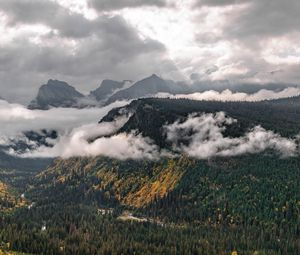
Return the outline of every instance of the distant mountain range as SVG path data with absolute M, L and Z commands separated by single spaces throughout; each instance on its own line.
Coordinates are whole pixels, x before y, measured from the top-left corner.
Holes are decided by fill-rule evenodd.
M 167 81 L 154 74 L 135 83 L 127 80 L 121 81 L 108 80 L 108 79 L 102 81 L 101 85 L 96 89 L 90 92 L 89 95 L 85 96 L 76 90 L 76 89 L 65 82 L 56 80 L 49 80 L 46 84 L 41 86 L 35 99 L 29 104 L 28 108 L 33 109 L 40 109 L 45 110 L 54 107 L 78 107 L 76 108 L 87 107 L 97 105 L 104 105 L 112 103 L 116 101 L 135 99 L 148 96 L 152 96 L 160 92 L 174 93 L 183 92 L 175 82 L 171 81 Z
M 107 79 L 102 81 L 102 82 L 98 88 L 90 92 L 89 95 L 84 95 L 65 82 L 51 79 L 45 84 L 41 86 L 35 99 L 31 101 L 28 108 L 33 109 L 39 109 L 46 110 L 52 107 L 74 107 L 79 108 L 105 105 L 122 100 L 129 100 L 147 97 L 152 97 L 159 93 L 182 94 L 186 94 L 210 90 L 214 90 L 220 92 L 226 89 L 229 89 L 234 92 L 254 93 L 262 89 L 267 89 L 277 91 L 283 90 L 288 87 L 286 86 L 297 87 L 297 85 L 277 84 L 267 84 L 263 85 L 253 84 L 231 84 L 225 81 L 213 82 L 196 82 L 191 85 L 188 85 L 182 82 L 177 82 L 170 80 L 166 80 L 154 74 L 135 83 L 127 80 L 121 81 L 116 81 Z
M 158 93 L 160 92 L 171 93 L 177 93 L 184 92 L 184 90 L 179 88 L 181 87 L 173 81 L 163 79 L 154 74 L 150 76 L 137 82 L 127 89 L 121 90 L 112 95 L 107 101 L 108 104 L 116 101 L 123 100 L 137 99 L 138 98 L 153 96 Z

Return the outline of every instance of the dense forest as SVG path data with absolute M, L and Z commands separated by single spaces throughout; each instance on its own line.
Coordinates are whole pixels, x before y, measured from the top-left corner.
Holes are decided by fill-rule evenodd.
M 213 113 L 223 111 L 229 116 L 238 120 L 238 123 L 229 127 L 228 134 L 233 137 L 242 135 L 248 130 L 255 126 L 259 125 L 268 130 L 272 130 L 277 133 L 285 137 L 292 137 L 299 134 L 300 126 L 300 96 L 295 98 L 274 100 L 272 101 L 248 102 L 230 102 L 208 101 L 202 101 L 182 99 L 149 98 L 136 100 L 127 106 L 111 110 L 100 122 L 111 121 L 125 112 L 131 114 L 129 121 L 118 131 L 121 132 L 129 132 L 132 130 L 136 130 L 145 136 L 150 138 L 158 145 L 162 148 L 168 147 L 163 130 L 163 125 L 172 123 L 179 119 L 183 119 L 192 113 Z
M 270 150 L 257 154 L 248 154 L 232 157 L 212 157 L 202 160 L 182 155 L 172 158 L 161 158 L 157 160 L 119 160 L 103 157 L 80 157 L 65 159 L 57 159 L 45 169 L 23 167 L 19 168 L 1 168 L 0 173 L 0 254 L 71 254 L 178 254 L 241 255 L 299 255 L 300 245 L 300 158 L 296 156 L 292 157 L 281 157 Z M 163 148 L 169 146 L 161 129 L 165 123 L 171 123 L 193 112 L 216 112 L 221 110 L 239 121 L 226 128 L 225 136 L 239 137 L 256 124 L 279 133 L 285 137 L 294 137 L 300 130 L 300 110 L 295 99 L 289 104 L 280 100 L 252 103 L 241 103 L 202 102 L 187 100 L 151 99 L 135 100 L 129 106 L 113 110 L 100 121 L 110 121 L 119 114 L 130 113 L 130 119 L 118 132 L 129 132 L 134 129 L 149 137 Z
M 67 160 L 57 160 L 54 165 L 30 180 L 25 193 L 26 206 L 19 207 L 12 211 L 3 213 L 0 222 L 0 240 L 2 240 L 2 249 L 8 249 L 35 254 L 229 254 L 235 250 L 240 254 L 298 254 L 300 226 L 299 222 L 300 204 L 300 158 L 279 159 L 269 155 L 253 155 L 231 158 L 219 158 L 202 161 L 183 157 L 176 159 L 163 159 L 157 162 L 141 161 L 118 161 L 100 157 L 96 158 L 75 158 Z

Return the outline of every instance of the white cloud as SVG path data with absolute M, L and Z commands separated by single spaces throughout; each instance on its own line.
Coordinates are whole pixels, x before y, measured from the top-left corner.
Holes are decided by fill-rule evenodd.
M 108 78 L 121 80 L 126 79 L 137 80 L 154 72 L 168 78 L 189 80 L 192 73 L 204 74 L 204 79 L 215 80 L 271 82 L 299 82 L 299 50 L 298 43 L 300 34 L 298 16 L 299 0 L 290 0 L 288 4 L 281 0 L 238 0 L 199 0 L 177 1 L 173 0 L 137 1 L 85 0 L 81 1 L 65 0 L 0 0 L 0 81 L 0 93 L 8 99 L 26 103 L 32 99 L 39 85 L 50 78 L 65 80 L 77 86 L 80 91 L 87 92 L 92 89 L 103 79 Z M 283 72 L 269 74 L 269 70 L 284 69 Z M 216 65 L 218 70 L 210 69 Z
M 53 141 L 54 145 L 53 147 L 42 146 L 30 151 L 23 153 L 18 156 L 25 157 L 58 157 L 67 158 L 77 156 L 97 156 L 99 155 L 106 156 L 123 160 L 126 159 L 140 159 L 144 158 L 149 159 L 154 159 L 158 158 L 158 147 L 152 143 L 150 139 L 145 138 L 140 135 L 137 135 L 133 132 L 128 134 L 122 133 L 113 135 L 117 130 L 123 126 L 128 119 L 128 117 L 122 117 L 112 122 L 105 122 L 98 124 L 94 124 L 84 125 L 74 129 L 69 133 L 67 133 L 59 137 L 58 141 Z M 15 151 L 11 150 L 10 153 L 16 155 Z
M 126 105 L 128 101 L 117 102 L 101 108 L 87 108 L 83 109 L 67 108 L 53 108 L 47 111 L 37 110 L 30 110 L 19 104 L 11 104 L 4 100 L 0 100 L 0 120 L 1 126 L 0 133 L 1 137 L 13 137 L 19 135 L 25 131 L 38 131 L 42 129 L 53 130 L 63 133 L 78 126 L 89 123 L 97 123 L 107 112 L 116 107 L 120 107 Z
M 101 155 L 122 160 L 127 159 L 151 159 L 149 160 L 157 159 L 159 155 L 158 150 L 156 145 L 152 144 L 151 140 L 145 138 L 140 135 L 122 133 L 108 137 L 101 137 L 90 143 L 85 138 L 81 136 L 80 132 L 84 132 L 84 128 L 94 128 L 90 126 L 84 126 L 69 136 L 62 137 L 58 143 L 53 148 L 45 147 L 41 147 L 36 150 L 25 153 L 20 156 L 25 157 L 58 157 L 67 158 L 75 156 L 97 156 Z M 101 126 L 96 128 L 101 132 Z
M 262 89 L 255 93 L 251 94 L 244 93 L 240 92 L 235 93 L 227 89 L 221 92 L 219 92 L 212 90 L 207 91 L 203 92 L 199 92 L 190 94 L 178 94 L 174 95 L 166 93 L 157 93 L 156 97 L 183 98 L 195 100 L 216 101 L 259 101 L 275 99 L 283 98 L 292 97 L 300 95 L 300 88 L 289 87 L 279 92 L 270 90 Z
M 93 156 L 102 155 L 120 159 L 125 159 L 129 158 L 136 159 L 144 158 L 153 159 L 158 157 L 158 149 L 150 140 L 134 133 L 126 134 L 124 133 L 113 135 L 117 130 L 125 124 L 130 116 L 124 116 L 119 118 L 112 122 L 103 122 L 99 124 L 97 122 L 113 108 L 126 105 L 129 102 L 117 102 L 102 108 L 75 109 L 73 108 L 53 108 L 47 111 L 35 110 L 30 110 L 19 104 L 12 104 L 0 99 L 0 120 L 1 124 L 0 145 L 9 145 L 15 141 L 22 142 L 30 146 L 29 150 L 18 152 L 11 148 L 8 153 L 22 157 L 62 157 L 66 158 L 74 156 Z M 39 132 L 41 129 L 54 130 L 58 131 L 58 138 L 54 140 L 47 138 L 47 143 L 53 145 L 53 147 L 47 147 L 30 140 L 21 133 L 27 131 L 34 131 Z
M 227 126 L 231 125 L 237 121 L 229 117 L 222 112 L 214 114 L 192 114 L 184 121 L 177 121 L 164 127 L 168 141 L 172 142 L 174 152 L 160 149 L 150 138 L 144 137 L 133 130 L 129 133 L 117 133 L 118 130 L 126 123 L 130 116 L 126 115 L 117 118 L 111 122 L 102 122 L 98 125 L 95 121 L 90 125 L 88 119 L 84 119 L 68 122 L 61 122 L 58 124 L 67 123 L 63 132 L 60 132 L 58 138 L 53 140 L 47 138 L 47 143 L 52 145 L 52 147 L 48 147 L 44 145 L 37 144 L 21 136 L 20 139 L 31 146 L 25 151 L 16 151 L 11 148 L 8 152 L 13 155 L 32 158 L 39 157 L 58 157 L 67 158 L 75 156 L 96 156 L 100 155 L 120 159 L 148 159 L 153 160 L 163 156 L 171 157 L 179 154 L 184 153 L 192 157 L 203 159 L 215 156 L 234 156 L 249 153 L 258 153 L 270 149 L 275 151 L 283 156 L 292 156 L 297 154 L 298 147 L 296 140 L 285 138 L 271 131 L 266 130 L 258 125 L 240 137 L 224 137 L 223 132 Z M 52 118 L 43 118 L 43 124 L 51 125 Z M 10 142 L 4 135 L 0 140 L 0 144 L 4 144 Z M 18 120 L 27 123 L 28 117 L 21 119 L 17 113 Z M 27 124 L 22 126 L 23 130 L 28 128 Z M 102 109 L 102 113 L 107 112 L 108 108 Z M 51 110 L 42 112 L 47 115 Z M 78 114 L 77 117 L 82 118 L 83 114 Z M 40 122 L 39 128 L 44 127 Z M 6 119 L 10 121 L 13 119 Z
M 199 116 L 192 114 L 183 122 L 178 121 L 170 125 L 164 126 L 167 133 L 167 139 L 173 143 L 173 148 L 180 153 L 184 153 L 192 157 L 203 159 L 218 156 L 234 156 L 249 153 L 259 153 L 269 149 L 271 149 L 283 156 L 294 156 L 297 152 L 297 144 L 295 140 L 284 138 L 274 132 L 266 130 L 258 125 L 248 132 L 243 136 L 238 138 L 224 137 L 223 132 L 226 128 L 225 126 L 231 124 L 236 121 L 226 116 L 223 112 L 221 112 L 214 114 L 203 114 Z

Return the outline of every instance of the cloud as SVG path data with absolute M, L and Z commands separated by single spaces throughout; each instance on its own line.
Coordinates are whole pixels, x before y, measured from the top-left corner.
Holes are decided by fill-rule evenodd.
M 297 43 L 300 35 L 298 14 L 300 6 L 300 2 L 296 0 L 286 2 L 278 0 L 196 0 L 192 6 L 194 16 L 193 21 L 203 24 L 202 26 L 195 26 L 195 40 L 197 44 L 202 50 L 194 53 L 200 61 L 193 59 L 193 64 L 190 68 L 192 73 L 199 73 L 199 69 L 205 64 L 216 64 L 220 69 L 210 76 L 211 80 L 226 79 L 231 81 L 242 82 L 246 80 L 249 82 L 291 82 L 298 83 L 297 73 L 295 70 L 300 61 Z M 277 70 L 284 69 L 284 71 L 275 75 L 270 74 L 270 70 Z
M 32 158 L 41 157 L 58 157 L 67 158 L 77 156 L 105 156 L 122 160 L 129 159 L 147 159 L 151 160 L 159 158 L 158 147 L 155 145 L 148 139 L 133 133 L 125 134 L 127 133 L 122 133 L 108 137 L 104 137 L 98 138 L 91 142 L 87 142 L 86 132 L 88 132 L 92 129 L 97 130 L 100 135 L 102 126 L 101 123 L 99 126 L 93 125 L 83 126 L 74 131 L 69 135 L 61 137 L 58 143 L 51 148 L 43 146 L 40 147 L 35 150 L 24 153 L 19 156 L 24 157 L 28 157 Z M 13 151 L 10 152 L 16 155 Z
M 251 94 L 244 93 L 240 92 L 233 92 L 228 89 L 221 92 L 219 92 L 212 90 L 207 91 L 203 92 L 199 92 L 190 94 L 177 94 L 173 95 L 168 93 L 159 93 L 155 96 L 166 98 L 164 97 L 175 98 L 183 98 L 195 100 L 214 101 L 259 101 L 275 99 L 291 97 L 298 96 L 300 95 L 300 88 L 293 87 L 289 87 L 280 91 L 275 91 L 263 89 L 255 93 Z
M 235 120 L 226 116 L 224 112 L 220 112 L 215 114 L 189 115 L 187 119 L 183 122 L 176 121 L 175 123 L 165 126 L 167 137 L 167 139 L 173 143 L 173 147 L 175 151 L 182 153 L 182 152 L 192 157 L 203 159 L 218 156 L 235 156 L 250 153 L 259 153 L 269 149 L 273 150 L 285 157 L 297 155 L 297 145 L 295 140 L 284 138 L 274 132 L 266 130 L 258 125 L 248 132 L 243 136 L 238 138 L 224 137 L 223 132 L 226 128 L 226 125 L 232 124 Z
M 118 80 L 126 79 L 137 80 L 154 73 L 175 79 L 207 79 L 212 81 L 225 80 L 236 83 L 249 82 L 285 82 L 299 83 L 299 72 L 300 54 L 298 43 L 300 37 L 298 16 L 299 0 L 291 0 L 287 3 L 280 0 L 212 0 L 168 1 L 158 0 L 150 1 L 140 0 L 136 1 L 128 0 L 71 1 L 45 0 L 0 0 L 0 94 L 10 100 L 25 103 L 31 100 L 40 85 L 50 78 L 64 80 L 75 86 L 84 93 L 96 88 L 101 81 L 108 78 Z M 270 73 L 273 70 L 283 70 L 283 72 Z M 149 5 L 156 8 L 144 8 Z
M 1 137 L 13 137 L 21 135 L 26 131 L 39 131 L 43 129 L 52 130 L 57 130 L 60 134 L 79 126 L 89 123 L 96 123 L 112 109 L 116 107 L 120 107 L 125 105 L 129 102 L 117 102 L 101 108 L 88 108 L 84 109 L 66 108 L 53 108 L 47 111 L 37 110 L 30 110 L 19 104 L 11 104 L 4 100 L 0 100 L 0 109 Z
M 96 26 L 97 22 L 93 22 L 88 20 L 84 16 L 77 13 L 70 12 L 58 4 L 53 1 L 35 0 L 12 0 L 10 1 L 0 0 L 0 11 L 3 11 L 7 17 L 7 25 L 12 26 L 28 24 L 34 25 L 35 24 L 43 24 L 49 28 L 57 30 L 58 33 L 63 36 L 76 38 L 85 37 L 92 33 Z
M 236 1 L 242 3 L 247 3 L 247 6 L 240 12 L 233 16 L 233 20 L 231 20 L 231 24 L 237 24 L 233 26 L 228 25 L 229 33 L 238 37 L 249 37 L 253 36 L 257 37 L 278 36 L 284 35 L 295 31 L 299 31 L 299 27 L 300 23 L 298 17 L 300 6 L 300 2 L 297 0 L 290 0 L 288 3 L 280 0 L 266 0 L 262 1 L 258 0 L 249 0 L 245 1 Z
M 200 8 L 205 7 L 218 7 L 222 8 L 231 7 L 228 18 L 228 22 L 224 28 L 224 32 L 239 37 L 246 37 L 248 38 L 253 36 L 263 38 L 261 37 L 285 35 L 294 31 L 299 31 L 300 22 L 298 18 L 297 19 L 300 7 L 300 2 L 297 0 L 290 0 L 288 3 L 280 0 L 206 0 L 196 0 L 193 5 Z M 237 5 L 241 5 L 241 8 Z
M 48 142 L 53 144 L 53 147 L 43 146 L 34 147 L 24 152 L 19 153 L 12 149 L 8 152 L 11 154 L 27 158 L 59 157 L 66 158 L 78 156 L 86 156 L 88 157 L 101 155 L 122 160 L 127 159 L 148 159 L 152 160 L 158 158 L 158 147 L 152 143 L 150 139 L 142 137 L 140 134 L 135 134 L 133 130 L 130 134 L 123 133 L 113 134 L 117 131 L 127 122 L 129 116 L 123 116 L 111 122 L 103 122 L 99 124 L 90 124 L 81 126 L 73 129 L 69 132 L 67 132 L 59 137 L 58 140 L 49 140 Z
M 194 6 L 198 7 L 211 6 L 211 7 L 224 6 L 240 4 L 249 2 L 249 0 L 195 0 L 194 2 Z
M 52 1 L 32 1 L 28 0 L 22 1 L 0 1 L 0 11 L 4 15 L 0 15 L 0 55 L 0 94 L 11 100 L 24 103 L 31 100 L 40 85 L 50 78 L 64 80 L 86 93 L 95 88 L 102 79 L 109 78 L 120 80 L 126 79 L 135 80 L 143 77 L 151 73 L 167 73 L 176 71 L 176 66 L 168 57 L 164 45 L 158 41 L 147 37 L 142 38 L 136 29 L 125 20 L 120 14 L 101 14 L 92 19 L 88 19 L 81 13 L 74 12 Z
M 96 123 L 112 109 L 126 105 L 129 102 L 117 102 L 102 108 L 89 108 L 85 109 L 65 108 L 53 108 L 47 111 L 35 110 L 30 110 L 19 104 L 12 104 L 0 99 L 0 119 L 1 125 L 0 146 L 8 146 L 8 153 L 12 155 L 26 158 L 55 157 L 61 157 L 66 158 L 76 156 L 94 156 L 101 155 L 121 159 L 142 159 L 140 158 L 153 159 L 158 158 L 159 155 L 157 146 L 153 144 L 151 140 L 133 132 L 128 134 L 123 133 L 114 135 L 117 130 L 125 124 L 129 117 L 125 115 L 111 122 Z M 33 131 L 38 132 L 43 129 L 51 130 L 55 130 L 59 133 L 57 139 L 46 138 L 46 143 L 52 146 L 41 145 L 34 141 L 28 139 L 23 133 L 27 131 Z M 25 151 L 23 147 L 19 152 L 15 144 L 21 142 L 29 147 Z
M 101 12 L 109 10 L 115 10 L 125 8 L 134 8 L 138 7 L 151 6 L 164 7 L 167 5 L 167 1 L 163 0 L 150 0 L 152 1 L 146 0 L 121 0 L 123 1 L 115 0 L 89 0 L 90 6 L 94 8 L 98 11 Z
M 171 124 L 165 125 L 166 140 L 172 143 L 172 151 L 168 150 L 162 150 L 149 138 L 145 137 L 133 130 L 128 133 L 117 133 L 131 116 L 125 113 L 119 117 L 110 122 L 102 122 L 98 124 L 82 116 L 88 113 L 87 111 L 79 113 L 82 110 L 74 110 L 78 112 L 76 118 L 72 120 L 63 120 L 67 115 L 62 116 L 54 126 L 48 124 L 48 128 L 60 125 L 65 125 L 64 127 L 60 126 L 57 138 L 46 138 L 47 145 L 38 143 L 30 140 L 26 137 L 19 135 L 19 137 L 14 129 L 15 135 L 13 138 L 8 136 L 0 136 L 0 144 L 9 146 L 8 153 L 12 155 L 26 158 L 47 157 L 59 157 L 66 158 L 78 156 L 97 156 L 101 155 L 122 160 L 129 159 L 133 159 L 137 160 L 142 159 L 155 160 L 161 157 L 173 157 L 183 153 L 195 158 L 204 159 L 219 156 L 225 157 L 234 156 L 250 153 L 259 153 L 268 150 L 272 150 L 284 157 L 293 156 L 299 154 L 297 139 L 290 139 L 282 137 L 272 131 L 266 130 L 260 126 L 256 126 L 239 137 L 234 137 L 224 136 L 225 128 L 238 121 L 231 118 L 223 112 L 206 114 L 198 113 L 191 114 L 185 120 L 178 120 Z M 37 120 L 39 118 L 45 121 L 34 128 L 45 128 L 44 124 L 53 121 L 51 110 L 47 111 L 32 111 L 28 110 L 28 114 L 19 114 L 20 107 L 15 107 L 10 117 L 3 118 L 4 114 L 1 115 L 4 122 L 25 122 L 16 129 L 19 130 L 28 130 L 29 126 L 27 121 Z M 20 142 L 20 141 L 28 145 L 28 147 L 19 149 L 11 143 Z M 98 120 L 100 113 L 104 114 L 111 107 L 98 110 Z M 36 117 L 40 114 L 49 115 L 46 117 Z

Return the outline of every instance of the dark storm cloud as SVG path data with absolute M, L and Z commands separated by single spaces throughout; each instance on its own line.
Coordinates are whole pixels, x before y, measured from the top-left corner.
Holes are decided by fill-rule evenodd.
M 59 8 L 59 6 L 55 3 L 50 1 L 36 0 L 21 0 L 23 1 L 15 0 L 0 0 L 0 9 L 6 13 L 9 17 L 10 22 L 19 22 L 34 23 L 39 22 L 42 20 L 51 20 L 54 16 Z
M 88 20 L 81 15 L 76 13 L 72 13 L 67 10 L 54 2 L 41 0 L 14 0 L 8 1 L 4 0 L 0 0 L 0 8 L 8 17 L 8 25 L 10 26 L 26 24 L 43 24 L 57 30 L 62 36 L 71 37 L 85 37 L 92 33 L 95 28 L 97 24 Z
M 91 7 L 92 7 L 101 12 L 101 11 L 114 10 L 125 8 L 129 8 L 145 6 L 154 6 L 163 7 L 167 5 L 166 1 L 164 0 L 121 0 L 123 1 L 117 0 L 90 0 L 89 2 Z
M 300 1 L 296 0 L 285 1 L 279 0 L 268 0 L 260 1 L 250 1 L 250 6 L 239 13 L 233 21 L 234 21 L 235 26 L 231 26 L 230 33 L 238 37 L 245 37 L 254 36 L 258 37 L 275 36 L 279 36 L 287 34 L 292 32 L 299 31 L 300 21 L 299 17 L 300 7 Z
M 41 0 L 0 0 L 0 95 L 9 99 L 27 102 L 34 97 L 39 86 L 51 78 L 66 81 L 83 92 L 87 92 L 99 85 L 102 79 L 109 78 L 117 80 L 127 79 L 138 80 L 154 72 L 167 78 L 181 79 L 181 74 L 195 79 L 227 80 L 237 82 L 252 79 L 262 81 L 271 79 L 277 82 L 299 82 L 299 69 L 297 43 L 299 35 L 299 25 L 300 1 L 296 0 L 190 0 L 186 2 L 171 0 L 138 0 L 84 0 L 78 9 L 70 9 L 65 2 L 63 7 L 59 1 Z M 182 36 L 179 41 L 166 40 L 161 33 L 178 29 L 171 25 L 173 21 L 184 23 Z M 180 15 L 183 9 L 189 13 L 185 18 L 188 22 L 181 22 Z M 160 9 L 158 14 L 151 9 L 144 10 L 144 6 L 155 6 Z M 185 42 L 189 37 L 189 33 L 194 35 L 187 47 Z M 85 1 L 88 1 L 89 7 L 97 11 L 84 9 Z M 283 38 L 283 43 L 270 43 L 279 38 Z M 159 15 L 175 15 L 169 20 Z M 149 39 L 147 35 L 157 38 L 157 40 Z M 271 72 L 274 70 L 284 70 L 281 72 Z M 157 14 L 158 20 L 152 20 Z M 175 65 L 169 58 L 174 58 Z M 146 17 L 140 17 L 144 12 Z M 172 7 L 177 4 L 177 8 Z M 158 41 L 163 41 L 166 45 Z M 178 49 L 178 53 L 173 49 Z
M 236 10 L 234 7 L 228 16 L 229 24 L 225 27 L 224 32 L 236 37 L 243 37 L 258 36 L 262 37 L 271 36 L 278 36 L 299 30 L 300 22 L 299 16 L 300 8 L 300 0 L 294 0 L 284 1 L 282 0 L 199 0 L 194 2 L 197 7 L 222 7 L 234 5 L 246 4 L 244 8 Z
M 104 78 L 123 79 L 136 79 L 154 72 L 165 72 L 176 69 L 172 62 L 162 57 L 165 53 L 165 47 L 157 41 L 149 39 L 141 39 L 135 29 L 131 26 L 120 16 L 102 15 L 93 20 L 86 19 L 83 15 L 73 13 L 53 2 L 45 1 L 0 1 L 0 8 L 8 17 L 7 27 L 16 28 L 26 24 L 43 24 L 49 28 L 50 32 L 39 36 L 40 43 L 33 43 L 26 34 L 18 36 L 10 44 L 0 44 L 0 93 L 9 98 L 14 99 L 22 94 L 25 101 L 29 101 L 34 95 L 40 85 L 50 78 L 57 78 L 65 80 L 85 91 L 95 88 Z M 72 44 L 76 44 L 70 47 L 68 43 Z
M 196 0 L 194 3 L 194 5 L 199 7 L 208 6 L 222 6 L 238 4 L 246 2 L 248 2 L 251 0 Z
M 300 34 L 300 21 L 299 17 L 300 9 L 300 0 L 294 0 L 284 1 L 280 0 L 195 0 L 191 6 L 202 11 L 197 20 L 203 22 L 203 13 L 207 13 L 216 10 L 221 21 L 218 33 L 204 33 L 200 30 L 195 32 L 195 39 L 201 47 L 206 45 L 210 46 L 222 42 L 228 42 L 234 50 L 234 53 L 223 63 L 223 67 L 235 65 L 239 70 L 247 70 L 240 74 L 234 74 L 227 73 L 226 78 L 230 80 L 236 79 L 240 80 L 252 78 L 264 80 L 271 80 L 277 82 L 299 82 L 297 70 L 298 65 L 295 60 L 288 62 L 288 58 L 298 57 L 299 53 L 290 52 L 297 47 L 295 43 Z M 272 70 L 283 69 L 283 72 L 272 73 Z M 221 65 L 219 70 L 223 70 Z

